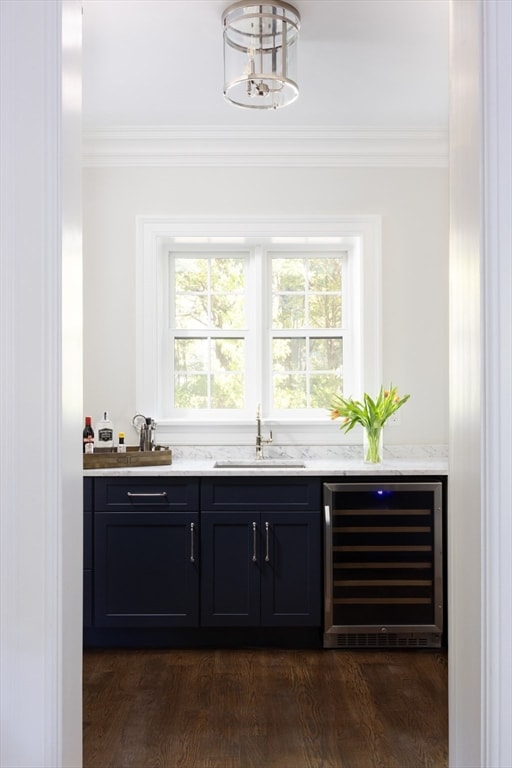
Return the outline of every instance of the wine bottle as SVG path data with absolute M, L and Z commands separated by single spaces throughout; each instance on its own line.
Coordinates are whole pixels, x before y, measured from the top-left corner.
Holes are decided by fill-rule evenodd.
M 87 416 L 85 418 L 85 426 L 83 430 L 83 453 L 94 453 L 94 431 L 92 427 L 91 421 L 91 417 Z
M 103 419 L 97 422 L 97 448 L 103 448 L 112 449 L 113 445 L 113 435 L 114 433 L 113 424 L 109 417 L 108 412 L 104 412 Z

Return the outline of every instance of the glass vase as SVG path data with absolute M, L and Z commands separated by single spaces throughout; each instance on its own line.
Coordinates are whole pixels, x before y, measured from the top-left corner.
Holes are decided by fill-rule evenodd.
M 364 428 L 363 447 L 363 454 L 365 463 L 377 464 L 382 462 L 383 454 L 383 431 L 382 427 Z

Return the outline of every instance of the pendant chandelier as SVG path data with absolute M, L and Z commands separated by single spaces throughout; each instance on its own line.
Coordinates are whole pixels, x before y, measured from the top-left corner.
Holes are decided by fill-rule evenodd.
M 255 109 L 275 109 L 293 103 L 299 94 L 296 78 L 296 65 L 297 43 L 300 26 L 300 16 L 297 10 L 287 2 L 278 2 L 253 4 L 243 1 L 230 5 L 224 12 L 222 18 L 224 33 L 224 94 L 227 100 L 239 106 Z

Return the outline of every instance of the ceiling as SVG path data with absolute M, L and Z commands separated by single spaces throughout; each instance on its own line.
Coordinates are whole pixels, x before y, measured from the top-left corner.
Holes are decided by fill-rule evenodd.
M 295 0 L 302 19 L 298 55 L 300 97 L 294 104 L 277 111 L 248 110 L 230 105 L 223 97 L 223 50 L 221 16 L 229 1 L 223 0 L 83 0 L 83 120 L 86 131 L 115 126 L 156 126 L 282 129 L 318 126 L 329 128 L 363 126 L 371 129 L 446 130 L 448 122 L 448 0 Z

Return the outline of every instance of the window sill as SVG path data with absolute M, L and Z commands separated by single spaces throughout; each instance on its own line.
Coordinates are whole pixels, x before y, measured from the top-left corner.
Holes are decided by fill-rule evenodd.
M 157 421 L 156 441 L 163 444 L 176 445 L 254 445 L 256 437 L 256 420 L 236 422 L 223 420 L 213 421 L 209 418 L 202 422 L 187 420 L 173 420 Z M 326 418 L 322 420 L 316 419 L 309 421 L 266 419 L 262 421 L 262 436 L 265 440 L 272 430 L 273 445 L 317 445 L 362 444 L 362 432 L 356 428 L 348 436 L 340 432 L 339 425 Z

